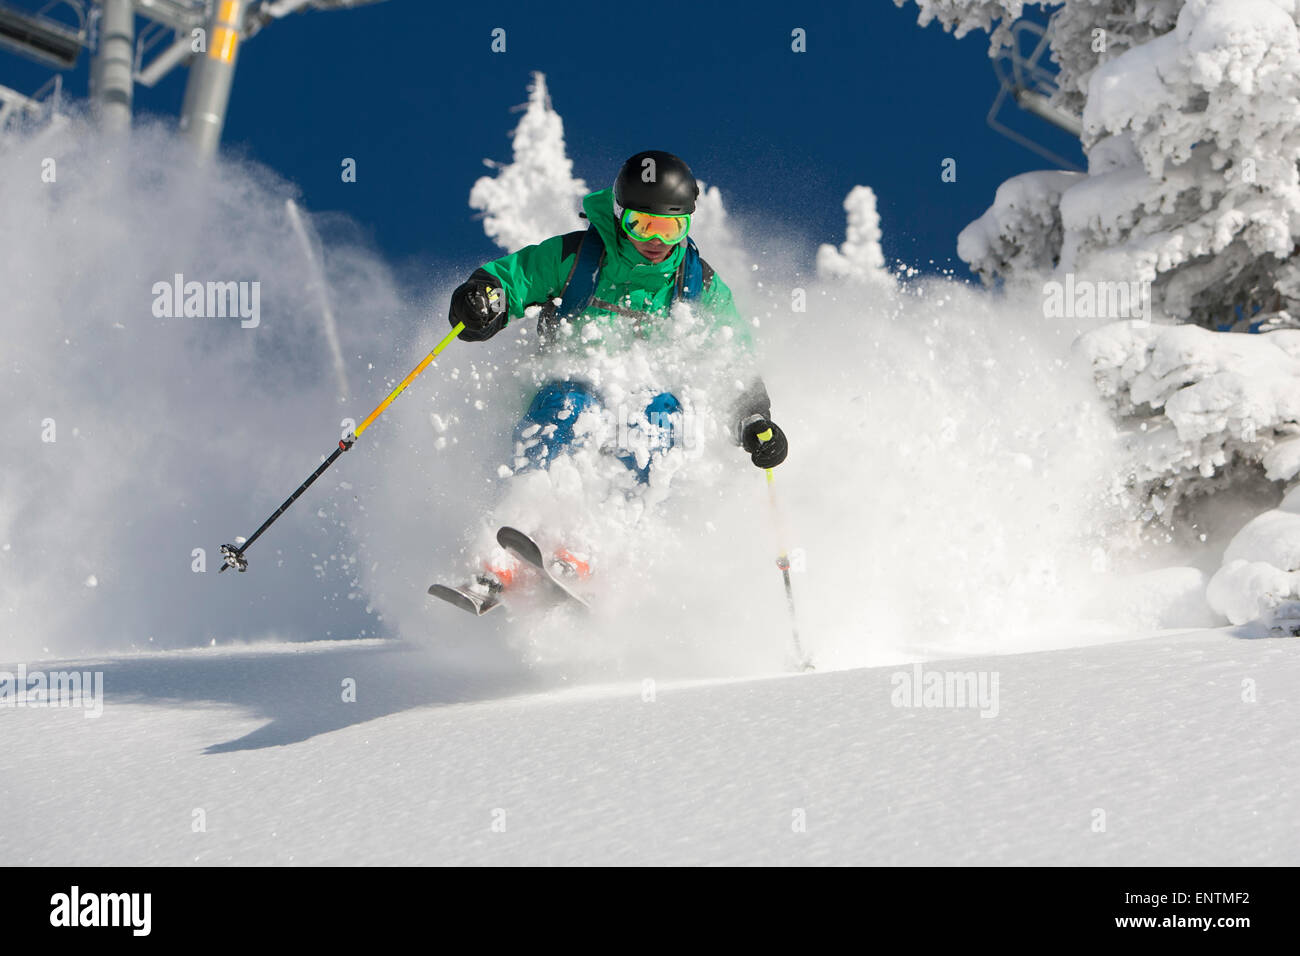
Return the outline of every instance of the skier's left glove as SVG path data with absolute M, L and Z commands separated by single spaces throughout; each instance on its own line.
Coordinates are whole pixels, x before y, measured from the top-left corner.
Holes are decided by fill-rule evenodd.
M 774 467 L 780 464 L 786 459 L 788 451 L 788 443 L 784 432 L 774 422 L 761 416 L 753 415 L 741 423 L 741 443 L 745 451 L 751 453 L 751 459 L 756 466 L 765 469 Z

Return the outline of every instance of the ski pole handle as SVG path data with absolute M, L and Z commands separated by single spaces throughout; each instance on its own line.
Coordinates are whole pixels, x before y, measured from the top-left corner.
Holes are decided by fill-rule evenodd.
M 773 432 L 770 427 L 756 436 L 761 445 L 773 439 Z M 765 468 L 766 478 L 769 488 L 773 485 L 774 479 L 774 468 Z M 784 548 L 782 544 L 782 561 L 785 557 Z

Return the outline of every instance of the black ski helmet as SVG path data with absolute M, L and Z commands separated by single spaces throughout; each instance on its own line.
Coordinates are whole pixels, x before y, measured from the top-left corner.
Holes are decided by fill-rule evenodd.
M 690 169 L 684 161 L 669 152 L 649 150 L 635 154 L 624 163 L 614 184 L 614 200 L 622 208 L 666 216 L 678 216 L 694 213 L 699 187 Z

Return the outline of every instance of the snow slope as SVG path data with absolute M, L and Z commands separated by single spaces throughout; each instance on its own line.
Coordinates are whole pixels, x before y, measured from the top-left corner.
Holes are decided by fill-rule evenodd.
M 1293 864 L 1300 847 L 1292 800 L 1299 781 L 1300 641 L 1246 638 L 1247 632 L 1222 629 L 1048 652 L 928 663 L 923 668 L 998 674 L 997 715 L 984 718 L 976 709 L 895 707 L 896 682 L 912 665 L 731 682 L 661 683 L 648 702 L 643 681 L 538 692 L 557 677 L 500 666 L 458 671 L 409 646 L 381 641 L 219 648 L 68 663 L 105 672 L 104 715 L 88 720 L 79 710 L 0 709 L 4 743 L 0 751 L 0 864 L 579 864 Z M 357 680 L 357 703 L 340 701 L 343 678 Z M 191 830 L 196 807 L 206 814 L 206 832 Z M 469 646 L 467 638 L 448 639 L 452 654 Z M 504 810 L 505 832 L 492 830 L 498 810 Z M 802 809 L 807 830 L 793 827 Z

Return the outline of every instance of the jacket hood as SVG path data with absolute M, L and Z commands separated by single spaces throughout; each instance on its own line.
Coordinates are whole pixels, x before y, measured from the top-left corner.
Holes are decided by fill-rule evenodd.
M 677 244 L 670 255 L 661 263 L 652 263 L 643 257 L 622 234 L 615 217 L 614 210 L 613 189 L 605 189 L 588 194 L 583 200 L 582 206 L 588 220 L 598 231 L 604 243 L 608 259 L 614 259 L 624 268 L 631 270 L 637 275 L 675 273 L 684 256 L 685 240 Z

